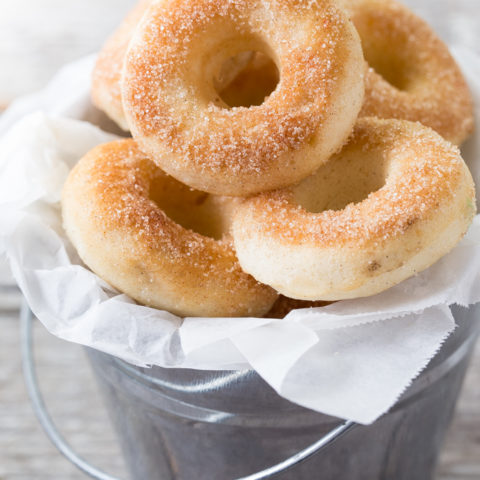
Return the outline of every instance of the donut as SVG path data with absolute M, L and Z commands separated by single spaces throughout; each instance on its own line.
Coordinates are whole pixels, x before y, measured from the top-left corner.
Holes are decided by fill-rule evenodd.
M 191 189 L 165 174 L 139 150 L 135 142 L 130 139 L 99 146 L 84 156 L 71 172 L 63 188 L 62 199 L 63 222 L 66 233 L 85 264 L 103 279 L 142 304 L 171 312 L 180 316 L 217 317 L 261 316 L 268 312 L 278 295 L 270 288 L 260 284 L 239 267 L 230 237 L 223 234 L 228 231 L 233 211 L 240 199 L 217 197 Z
M 121 77 L 124 58 L 127 52 L 128 45 L 140 20 L 146 11 L 151 0 L 145 0 L 139 2 L 105 44 L 99 54 L 92 75 L 91 95 L 93 104 L 108 115 L 113 121 L 125 131 L 129 130 L 124 113 L 121 92 Z M 268 57 L 257 52 L 242 52 L 224 64 L 214 81 L 214 85 L 220 96 L 229 106 L 260 105 L 264 100 L 265 96 L 273 91 L 278 82 L 278 70 L 275 64 Z
M 107 41 L 98 55 L 92 76 L 92 86 L 91 91 L 93 104 L 108 115 L 119 126 L 125 131 L 129 130 L 124 113 L 121 92 L 121 77 L 124 60 L 129 43 L 140 20 L 145 13 L 151 0 L 143 0 L 130 12 L 118 28 Z M 224 64 L 214 81 L 214 85 L 221 98 L 230 106 L 260 105 L 266 96 L 274 90 L 279 80 L 279 74 L 276 65 L 266 56 L 258 52 L 242 52 Z
M 333 0 L 308 1 L 304 0 L 201 0 L 168 0 L 152 4 L 135 31 L 126 56 L 122 80 L 122 96 L 127 122 L 137 143 L 164 171 L 193 188 L 215 194 L 242 196 L 289 185 L 308 176 L 342 146 L 350 133 L 363 102 L 364 82 L 364 62 L 358 34 L 344 12 L 338 8 Z M 214 87 L 214 81 L 225 62 L 243 52 L 259 52 L 274 60 L 279 72 L 279 84 L 260 106 L 228 107 Z
M 341 0 L 350 15 L 361 39 L 364 55 L 369 66 L 365 81 L 366 85 L 365 100 L 360 115 L 402 119 L 420 122 L 432 128 L 445 138 L 458 145 L 462 143 L 474 129 L 473 103 L 469 89 L 459 67 L 449 52 L 448 48 L 429 26 L 406 7 L 393 0 Z
M 92 76 L 91 95 L 93 104 L 108 115 L 113 121 L 125 131 L 130 130 L 125 119 L 121 95 L 121 77 L 125 55 L 130 41 L 134 31 L 152 0 L 140 0 L 137 4 L 107 41 L 100 52 L 93 70 Z
M 368 296 L 378 293 L 427 268 L 452 249 L 465 233 L 476 211 L 473 180 L 456 147 L 432 130 L 418 123 L 392 119 L 388 120 L 364 117 L 357 122 L 350 143 L 312 176 L 295 186 L 251 197 L 237 208 L 232 225 L 232 233 L 238 258 L 243 269 L 261 282 L 269 285 L 288 297 L 306 300 L 337 300 Z

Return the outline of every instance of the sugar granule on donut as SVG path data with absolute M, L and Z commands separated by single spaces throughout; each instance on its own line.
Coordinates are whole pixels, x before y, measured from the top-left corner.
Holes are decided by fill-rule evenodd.
M 375 116 L 383 118 L 394 118 L 417 121 L 434 129 L 448 140 L 459 145 L 472 133 L 474 125 L 473 102 L 469 89 L 460 69 L 444 43 L 428 25 L 405 6 L 395 0 L 342 0 L 342 4 L 350 14 L 360 36 L 365 57 L 369 65 L 366 77 L 366 95 L 360 116 Z
M 475 213 L 475 194 L 472 178 L 457 149 L 431 130 L 419 124 L 405 121 L 365 118 L 359 120 L 349 144 L 336 156 L 313 175 L 294 187 L 258 195 L 247 200 L 237 209 L 233 225 L 233 233 L 238 257 L 243 269 L 286 296 L 307 300 L 335 300 L 372 295 L 388 288 L 428 267 L 453 248 L 466 231 Z
M 137 26 L 152 0 L 140 0 L 137 4 L 108 39 L 99 54 L 92 75 L 92 82 L 91 91 L 92 101 L 96 107 L 103 111 L 124 130 L 129 130 L 124 113 L 121 95 L 121 76 L 125 56 L 131 39 Z M 215 80 L 215 87 L 224 101 L 231 106 L 241 106 L 260 105 L 264 100 L 275 88 L 278 83 L 279 76 L 277 67 L 268 57 L 257 52 L 242 52 L 225 63 Z
M 261 316 L 269 310 L 278 295 L 273 290 L 259 283 L 240 269 L 228 232 L 232 214 L 238 203 L 238 199 L 214 196 L 193 190 L 165 174 L 140 151 L 132 139 L 102 145 L 89 152 L 73 169 L 63 189 L 62 208 L 65 230 L 83 261 L 97 274 L 112 285 L 141 303 L 184 316 Z
M 303 178 L 312 172 L 343 144 L 352 127 L 363 100 L 363 58 L 357 33 L 345 15 L 329 0 L 323 0 L 308 6 L 308 2 L 297 0 L 278 2 L 273 0 L 259 1 L 170 0 L 153 4 L 143 18 L 132 40 L 126 57 L 123 81 L 123 98 L 126 116 L 133 134 L 145 152 L 167 172 L 192 187 L 217 194 L 243 195 L 287 185 Z M 214 81 L 224 62 L 240 53 L 250 51 L 259 52 L 274 60 L 280 75 L 279 84 L 260 106 L 228 108 L 215 88 Z

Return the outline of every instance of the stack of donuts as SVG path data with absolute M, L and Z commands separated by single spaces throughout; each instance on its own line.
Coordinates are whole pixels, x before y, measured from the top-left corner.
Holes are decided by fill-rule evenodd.
M 93 103 L 133 137 L 96 147 L 77 163 L 63 188 L 62 207 L 65 230 L 85 264 L 106 281 L 138 302 L 182 316 L 213 317 L 283 316 L 291 309 L 377 294 L 422 271 L 450 251 L 465 234 L 476 212 L 474 182 L 457 148 L 474 129 L 471 96 L 461 72 L 446 47 L 428 25 L 395 0 L 141 0 L 101 50 L 93 75 L 92 92 Z

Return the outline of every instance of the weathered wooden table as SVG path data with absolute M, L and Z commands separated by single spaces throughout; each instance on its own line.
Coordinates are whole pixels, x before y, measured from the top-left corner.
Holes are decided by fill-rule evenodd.
M 41 87 L 62 64 L 96 50 L 108 32 L 112 30 L 134 0 L 84 0 L 80 2 L 71 0 L 0 0 L 0 105 L 6 104 L 19 95 Z M 56 421 L 77 451 L 96 465 L 113 474 L 121 476 L 124 471 L 120 452 L 81 348 L 56 339 L 37 324 L 37 357 L 40 379 L 48 403 Z M 84 475 L 78 472 L 50 445 L 32 413 L 23 383 L 19 352 L 18 313 L 15 309 L 16 293 L 0 288 L 0 480 L 57 480 L 84 479 Z M 480 480 L 480 345 L 476 352 L 441 459 L 437 480 Z M 404 0 L 416 11 L 431 22 L 445 40 L 467 46 L 480 53 L 480 0 Z

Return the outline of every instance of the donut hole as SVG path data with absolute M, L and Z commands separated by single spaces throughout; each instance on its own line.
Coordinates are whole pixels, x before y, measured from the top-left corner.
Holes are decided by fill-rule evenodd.
M 403 55 L 395 51 L 399 45 L 393 45 L 386 41 L 389 39 L 383 39 L 385 44 L 374 44 L 376 45 L 367 44 L 364 48 L 364 55 L 369 66 L 387 82 L 398 90 L 403 91 L 408 91 L 412 84 L 411 68 L 408 59 L 403 58 Z M 390 52 L 387 56 L 384 52 Z
M 231 213 L 237 199 L 211 195 L 207 193 L 192 189 L 171 177 L 160 177 L 153 180 L 150 187 L 150 198 L 171 220 L 185 228 L 216 240 L 220 239 L 229 232 Z
M 366 199 L 371 193 L 380 190 L 386 183 L 389 161 L 379 152 L 365 151 L 361 149 L 352 149 L 348 148 L 319 169 L 315 174 L 309 177 L 294 188 L 294 198 L 297 204 L 312 213 L 319 213 L 326 210 L 341 210 L 351 203 L 359 203 Z
M 384 47 L 375 46 L 374 48 L 368 49 L 364 49 L 364 55 L 370 67 L 392 86 L 401 91 L 405 91 L 409 89 L 410 81 L 409 76 L 406 74 L 407 70 L 407 65 L 402 61 L 403 59 L 396 57 L 394 54 L 386 56 L 385 53 L 388 47 L 381 53 L 377 51 Z
M 382 17 L 381 12 L 373 11 L 366 11 L 362 16 L 358 15 L 354 22 L 361 39 L 365 59 L 370 67 L 387 82 L 400 91 L 406 91 L 411 88 L 415 77 L 415 71 L 418 65 L 415 59 L 415 54 L 411 46 L 411 37 L 408 31 L 399 28 L 395 18 L 388 18 Z
M 261 105 L 265 100 L 276 88 L 279 82 L 280 76 L 278 68 L 272 58 L 262 52 L 250 51 L 244 51 L 233 56 L 224 61 L 218 73 L 214 78 L 214 87 L 218 95 L 227 107 L 248 107 Z

